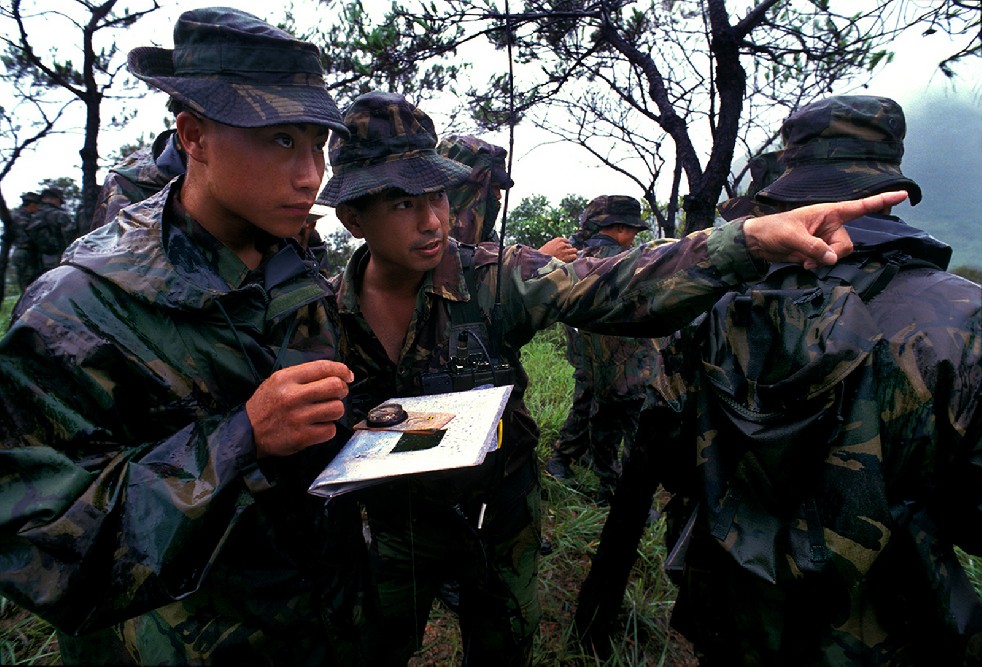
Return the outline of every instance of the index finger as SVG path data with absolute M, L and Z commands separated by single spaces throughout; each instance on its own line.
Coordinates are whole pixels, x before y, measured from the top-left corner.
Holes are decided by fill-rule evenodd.
M 353 372 L 343 363 L 326 359 L 308 362 L 280 370 L 291 372 L 294 381 L 303 384 L 310 383 L 332 377 L 336 377 L 347 383 L 351 383 L 354 379 Z
M 880 211 L 904 201 L 908 196 L 907 191 L 892 191 L 854 200 L 850 200 L 827 204 L 817 204 L 816 207 L 831 207 L 826 216 L 818 216 L 812 220 L 818 223 L 811 231 L 820 237 L 827 223 L 831 223 L 833 228 L 826 231 L 831 234 L 837 227 L 861 216 Z M 811 207 L 803 207 L 798 211 L 804 211 Z

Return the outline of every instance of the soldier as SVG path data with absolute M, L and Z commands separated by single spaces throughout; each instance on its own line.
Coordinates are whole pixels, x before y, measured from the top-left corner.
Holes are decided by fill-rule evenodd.
M 71 246 L 60 266 L 41 277 L 21 299 L 0 349 L 0 521 L 3 545 L 0 593 L 59 627 L 65 662 L 117 663 L 112 640 L 125 638 L 126 659 L 141 664 L 358 664 L 363 660 L 352 643 L 355 618 L 365 618 L 353 584 L 365 559 L 360 514 L 355 507 L 335 503 L 328 514 L 306 489 L 333 454 L 329 446 L 352 374 L 334 359 L 333 297 L 314 260 L 295 242 L 322 183 L 328 131 L 346 132 L 335 104 L 325 89 L 319 49 L 237 9 L 209 8 L 184 11 L 174 26 L 174 48 L 139 47 L 127 56 L 130 71 L 180 104 L 175 128 L 188 157 L 187 173 Z
M 546 463 L 546 470 L 559 479 L 572 478 L 571 463 L 590 451 L 591 465 L 599 480 L 598 502 L 609 504 L 620 469 L 618 461 L 620 447 L 623 440 L 625 457 L 629 456 L 633 445 L 640 410 L 650 376 L 650 366 L 655 350 L 653 339 L 598 335 L 566 326 L 568 356 L 574 361 L 574 391 L 573 406 L 555 445 L 553 455 Z M 574 245 L 579 248 L 579 257 L 609 257 L 629 250 L 638 232 L 649 228 L 642 220 L 640 203 L 632 197 L 620 195 L 599 196 L 588 203 L 579 219 L 580 229 L 574 236 Z M 586 435 L 579 437 L 573 425 L 585 418 L 587 424 Z M 566 441 L 564 435 L 574 435 Z
M 471 172 L 464 182 L 447 190 L 447 194 L 452 214 L 451 235 L 458 243 L 475 244 L 488 241 L 499 242 L 495 225 L 501 205 L 502 190 L 510 188 L 515 184 L 507 170 L 505 149 L 470 135 L 451 135 L 440 140 L 436 150 L 439 154 L 471 167 Z M 570 261 L 576 258 L 576 249 L 564 238 L 553 238 L 539 248 L 540 252 L 551 255 L 563 261 Z
M 41 202 L 36 213 L 32 217 L 26 227 L 26 233 L 31 244 L 36 250 L 41 273 L 47 271 L 58 265 L 62 253 L 71 241 L 75 239 L 73 218 L 63 207 L 64 199 L 60 190 L 56 188 L 46 188 L 40 194 Z
M 451 235 L 459 243 L 476 244 L 482 241 L 498 241 L 495 225 L 501 205 L 502 190 L 513 187 L 514 182 L 508 172 L 506 162 L 507 151 L 502 147 L 494 145 L 470 135 L 451 135 L 441 139 L 437 147 L 439 154 L 471 167 L 471 172 L 463 183 L 449 190 L 447 194 L 453 215 Z
M 176 129 L 169 129 L 157 135 L 151 146 L 138 149 L 124 158 L 121 162 L 110 169 L 101 189 L 89 228 L 94 229 L 114 219 L 119 211 L 130 204 L 141 201 L 154 194 L 175 177 L 185 172 L 187 156 L 180 144 Z
M 344 116 L 351 135 L 332 134 L 329 155 L 333 173 L 317 201 L 337 208 L 338 219 L 354 236 L 365 241 L 334 280 L 339 310 L 341 356 L 348 361 L 361 384 L 349 397 L 347 419 L 361 421 L 369 410 L 389 398 L 421 394 L 431 373 L 444 374 L 465 330 L 466 345 L 487 353 L 499 381 L 515 385 L 503 419 L 503 442 L 476 468 L 397 478 L 358 493 L 366 507 L 382 612 L 387 664 L 405 664 L 421 641 L 433 598 L 447 577 L 460 583 L 460 619 L 466 664 L 527 665 L 539 620 L 536 581 L 539 547 L 539 481 L 535 452 L 538 430 L 522 401 L 527 378 L 520 364 L 520 349 L 539 330 L 559 321 L 604 333 L 652 336 L 671 332 L 714 303 L 722 293 L 757 275 L 759 261 L 796 259 L 814 265 L 836 261 L 836 249 L 847 254 L 850 242 L 836 230 L 844 219 L 904 198 L 900 193 L 856 203 L 802 209 L 777 220 L 764 218 L 701 231 L 669 245 L 647 245 L 611 258 L 584 258 L 565 264 L 526 246 L 507 246 L 499 258 L 498 245 L 484 242 L 472 250 L 449 238 L 450 210 L 446 190 L 467 178 L 470 169 L 435 153 L 437 138 L 431 119 L 400 95 L 376 92 L 357 97 Z
M 982 554 L 982 295 L 979 285 L 945 272 L 952 248 L 890 214 L 886 207 L 846 224 L 856 251 L 831 269 L 810 271 L 776 266 L 765 280 L 741 295 L 727 295 L 700 325 L 687 328 L 666 355 L 668 372 L 649 397 L 638 434 L 648 433 L 654 468 L 674 497 L 668 509 L 671 554 L 667 566 L 681 582 L 672 622 L 694 645 L 704 665 L 968 665 L 982 661 L 982 605 L 953 550 L 955 544 L 971 554 Z M 903 110 L 892 99 L 869 96 L 832 96 L 792 112 L 783 125 L 785 172 L 756 196 L 765 203 L 791 208 L 903 188 L 914 205 L 922 198 L 919 186 L 900 171 L 905 129 Z
M 751 182 L 746 195 L 734 197 L 719 203 L 717 207 L 720 216 L 727 221 L 740 217 L 752 215 L 757 217 L 777 212 L 780 209 L 772 204 L 766 204 L 756 199 L 755 195 L 781 175 L 785 168 L 781 160 L 782 150 L 763 153 L 753 157 L 750 161 Z
M 21 195 L 22 204 L 12 213 L 12 227 L 10 231 L 9 241 L 11 249 L 11 261 L 16 271 L 18 283 L 21 292 L 43 272 L 40 267 L 40 262 L 37 250 L 31 242 L 27 229 L 33 217 L 37 213 L 41 200 L 40 194 L 33 192 L 28 192 Z

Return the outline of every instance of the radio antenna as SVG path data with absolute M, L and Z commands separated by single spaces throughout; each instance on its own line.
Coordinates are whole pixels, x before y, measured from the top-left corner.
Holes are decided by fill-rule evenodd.
M 509 198 L 510 188 L 506 188 L 504 192 L 501 228 L 499 239 L 498 260 L 494 304 L 491 316 L 492 331 L 490 333 L 490 341 L 492 348 L 492 354 L 496 359 L 500 353 L 502 332 L 501 313 L 501 264 L 504 251 L 509 205 Z M 505 18 L 506 46 L 508 62 L 508 123 L 509 133 L 507 167 L 509 178 L 513 172 L 515 111 L 514 110 L 514 75 L 512 18 L 510 11 L 509 1 L 505 0 Z

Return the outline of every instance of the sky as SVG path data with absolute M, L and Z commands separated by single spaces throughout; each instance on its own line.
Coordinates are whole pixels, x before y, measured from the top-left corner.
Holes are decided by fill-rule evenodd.
M 641 193 L 633 182 L 590 160 L 584 150 L 572 144 L 561 144 L 533 128 L 518 125 L 514 137 L 513 176 L 516 184 L 509 194 L 509 205 L 514 206 L 524 198 L 536 194 L 546 195 L 554 205 L 567 194 L 578 194 L 588 198 L 603 194 L 624 194 L 640 197 Z M 940 98 L 963 101 L 982 110 L 982 58 L 967 59 L 959 69 L 959 81 L 953 87 L 935 67 L 949 47 L 944 36 L 927 38 L 911 35 L 895 43 L 896 58 L 882 70 L 866 90 L 847 89 L 832 91 L 836 94 L 868 94 L 888 96 L 898 101 L 910 117 L 930 118 L 930 114 L 917 114 L 918 109 Z M 35 153 L 21 158 L 0 185 L 8 202 L 15 202 L 21 192 L 35 189 L 40 178 L 79 174 L 77 150 L 81 147 L 82 133 L 77 132 L 49 140 Z M 267 0 L 229 0 L 215 1 L 185 0 L 178 6 L 168 6 L 136 24 L 118 39 L 118 45 L 124 52 L 136 46 L 154 44 L 170 48 L 173 23 L 180 12 L 190 8 L 220 4 L 236 7 L 273 21 L 278 17 Z M 165 95 L 155 91 L 138 102 L 138 117 L 122 131 L 103 131 L 100 136 L 100 154 L 109 155 L 120 145 L 132 142 L 142 133 L 152 136 L 163 127 Z M 492 143 L 507 146 L 509 141 L 506 132 L 481 136 Z M 500 70 L 507 68 L 504 52 L 492 52 L 488 58 L 501 58 Z M 364 0 L 367 7 L 388 5 L 390 0 Z M 436 110 L 426 109 L 434 118 L 439 133 L 442 117 Z M 966 138 L 977 146 L 982 157 L 982 137 L 974 136 Z M 948 134 L 948 141 L 965 141 L 966 137 Z M 919 129 L 911 124 L 907 133 L 916 133 Z M 130 5 L 139 8 L 140 0 L 131 0 Z M 945 145 L 937 145 L 934 150 L 946 151 Z M 972 195 L 982 199 L 981 188 Z M 975 210 L 982 210 L 981 200 Z M 318 11 L 330 11 L 322 7 Z

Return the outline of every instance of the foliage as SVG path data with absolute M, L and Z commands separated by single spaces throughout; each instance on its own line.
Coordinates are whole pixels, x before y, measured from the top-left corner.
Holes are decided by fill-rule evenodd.
M 49 624 L 17 607 L 5 598 L 0 597 L 0 665 L 50 665 L 61 664 L 54 631 Z
M 454 94 L 456 82 L 468 66 L 453 58 L 456 43 L 463 32 L 458 28 L 440 32 L 423 19 L 399 13 L 399 4 L 393 0 L 389 9 L 380 17 L 365 10 L 362 0 L 319 0 L 318 4 L 331 11 L 321 12 L 320 17 L 336 17 L 332 20 L 319 21 L 313 26 L 302 25 L 292 12 L 288 12 L 284 28 L 301 38 L 320 45 L 329 88 L 343 110 L 358 95 L 374 90 L 397 91 L 416 101 L 428 98 L 439 92 Z
M 0 59 L 4 72 L 2 79 L 7 93 L 14 101 L 14 108 L 0 113 L 0 123 L 14 132 L 6 135 L 0 149 L 4 162 L 1 179 L 25 149 L 62 127 L 65 110 L 80 103 L 84 110 L 84 137 L 80 152 L 82 167 L 81 183 L 82 205 L 88 218 L 95 206 L 100 184 L 95 181 L 99 165 L 98 135 L 104 124 L 117 125 L 127 122 L 132 115 L 124 111 L 108 119 L 102 118 L 102 103 L 114 90 L 132 91 L 131 83 L 123 77 L 125 59 L 116 46 L 115 31 L 128 29 L 139 19 L 161 8 L 156 0 L 143 0 L 141 9 L 126 7 L 116 8 L 117 0 L 95 3 L 85 0 L 62 3 L 56 11 L 40 1 L 4 0 L 0 3 L 0 19 L 4 28 L 0 42 Z M 77 36 L 78 42 L 59 45 L 45 53 L 42 47 L 51 33 L 66 27 Z M 70 55 L 73 48 L 78 51 L 77 60 Z
M 481 38 L 514 55 L 515 85 L 501 72 L 467 92 L 475 122 L 487 129 L 523 119 L 580 146 L 601 163 L 635 181 L 652 208 L 664 234 L 672 237 L 683 210 L 690 230 L 711 226 L 721 193 L 732 196 L 744 172 L 729 173 L 737 148 L 748 157 L 766 149 L 775 141 L 775 130 L 789 111 L 848 83 L 860 84 L 891 59 L 890 40 L 911 25 L 928 25 L 930 30 L 966 35 L 976 45 L 979 8 L 956 0 L 921 5 L 907 0 L 871 0 L 858 8 L 852 0 L 797 2 L 734 0 L 526 0 L 512 3 L 506 16 L 501 0 L 448 0 L 440 5 L 417 3 L 403 13 L 444 29 L 467 29 L 460 42 Z M 664 211 L 656 206 L 655 182 L 671 181 L 669 204 Z M 699 139 L 705 133 L 712 137 L 708 146 Z M 977 55 L 978 49 L 971 45 L 964 54 Z
M 583 202 L 576 202 L 574 194 L 565 198 L 566 208 L 562 203 L 557 207 L 552 206 L 546 196 L 534 195 L 525 198 L 508 213 L 505 232 L 505 243 L 519 243 L 536 248 L 540 247 L 548 240 L 558 237 L 568 237 L 577 227 L 576 219 L 586 203 L 585 199 L 579 198 Z
M 13 294 L 5 294 L 0 305 L 0 336 L 7 331 L 9 324 L 9 319 L 15 304 L 20 295 L 18 291 Z M 10 283 L 15 285 L 16 282 L 8 279 Z M 1 660 L 0 664 L 4 664 Z
M 982 285 L 982 268 L 966 266 L 958 266 L 950 269 L 950 272 L 972 281 L 978 284 Z
M 327 274 L 332 275 L 342 271 L 353 250 L 357 247 L 351 234 L 342 227 L 331 232 L 323 238 L 325 245 L 325 255 L 322 264 Z
M 505 243 L 518 243 L 537 248 L 542 246 L 546 241 L 558 237 L 568 237 L 579 228 L 579 217 L 588 202 L 587 198 L 574 194 L 568 194 L 554 208 L 547 197 L 540 195 L 533 195 L 525 198 L 508 213 L 506 226 Z M 642 210 L 642 219 L 648 221 L 652 219 L 651 209 L 643 201 Z M 653 238 L 652 231 L 643 231 L 638 236 L 639 243 Z

